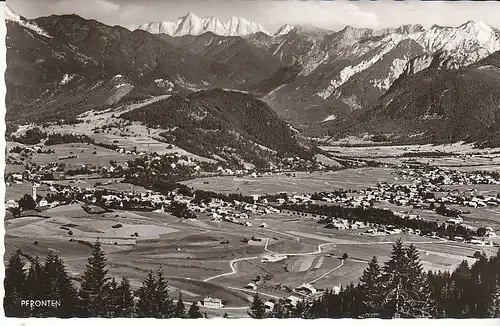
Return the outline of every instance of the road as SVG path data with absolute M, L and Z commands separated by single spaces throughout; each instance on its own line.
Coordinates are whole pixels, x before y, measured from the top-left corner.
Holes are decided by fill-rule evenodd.
M 261 258 L 259 256 L 255 256 L 253 257 L 247 257 L 231 260 L 229 264 L 232 271 L 228 273 L 225 273 L 213 276 L 203 280 L 205 282 L 207 282 L 217 278 L 228 276 L 236 274 L 237 270 L 235 264 L 239 261 L 249 260 Z
M 333 272 L 340 268 L 344 265 L 344 261 L 342 258 L 340 265 L 327 272 L 321 276 L 316 279 L 307 283 L 312 284 L 322 279 Z
M 270 239 L 269 238 L 266 240 L 266 244 L 264 249 L 268 252 L 279 255 L 294 256 L 300 256 L 313 255 L 317 254 L 322 253 L 323 247 L 328 245 L 335 246 L 335 243 L 326 243 L 320 244 L 315 252 L 301 253 L 280 253 L 273 251 L 269 249 L 268 248 L 269 243 Z

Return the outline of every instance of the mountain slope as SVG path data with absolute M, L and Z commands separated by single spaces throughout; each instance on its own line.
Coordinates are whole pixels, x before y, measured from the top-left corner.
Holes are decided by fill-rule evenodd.
M 162 39 L 145 31 L 130 31 L 122 27 L 105 25 L 94 20 L 87 20 L 75 15 L 69 15 L 42 17 L 35 20 L 27 20 L 10 12 L 11 19 L 7 20 L 7 69 L 6 73 L 7 93 L 7 120 L 29 121 L 35 117 L 46 119 L 66 115 L 73 117 L 87 109 L 109 103 L 109 98 L 117 98 L 127 94 L 122 89 L 118 90 L 111 88 L 106 98 L 103 94 L 101 85 L 116 82 L 115 76 L 123 77 L 137 96 L 152 91 L 155 95 L 207 87 L 219 87 L 232 88 L 236 85 L 255 82 L 246 80 L 241 76 L 234 76 L 234 67 L 229 64 L 211 59 L 173 45 Z M 256 80 L 263 76 L 259 75 Z
M 288 119 L 296 126 L 308 129 L 315 128 L 317 123 L 331 117 L 342 118 L 351 112 L 367 106 L 388 90 L 391 84 L 403 73 L 407 63 L 414 58 L 424 56 L 431 57 L 439 52 L 446 53 L 448 59 L 445 64 L 447 69 L 457 69 L 477 61 L 500 49 L 500 32 L 481 22 L 468 22 L 457 27 L 446 27 L 434 26 L 428 30 L 419 25 L 407 25 L 392 29 L 376 30 L 347 27 L 337 32 L 321 30 L 306 26 L 299 26 L 282 35 L 276 35 L 269 46 L 269 51 L 282 60 L 282 65 L 300 64 L 304 69 L 293 82 L 265 96 L 265 100 L 279 112 L 284 118 Z
M 244 161 L 260 166 L 266 162 L 275 162 L 280 157 L 294 156 L 309 157 L 310 153 L 306 148 L 299 144 L 299 138 L 285 122 L 279 118 L 275 112 L 263 102 L 250 95 L 239 92 L 230 92 L 217 89 L 207 91 L 201 91 L 182 96 L 175 96 L 123 114 L 119 117 L 131 121 L 138 121 L 152 128 L 158 128 L 166 130 L 162 135 L 168 142 L 173 143 L 191 152 L 205 157 L 222 158 L 228 161 Z
M 399 78 L 384 96 L 371 108 L 353 115 L 341 123 L 332 125 L 332 130 L 339 137 L 349 134 L 359 134 L 363 132 L 389 134 L 394 139 L 400 141 L 418 141 L 451 142 L 462 140 L 474 142 L 482 142 L 497 137 L 500 132 L 500 52 L 496 52 L 490 56 L 470 66 L 455 70 L 440 69 L 437 59 L 427 68 L 420 71 L 413 75 L 404 75 Z

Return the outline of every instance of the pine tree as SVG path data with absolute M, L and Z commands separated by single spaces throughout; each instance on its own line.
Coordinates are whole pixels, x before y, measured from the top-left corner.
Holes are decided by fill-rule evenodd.
M 122 278 L 122 280 L 116 289 L 114 293 L 115 311 L 115 317 L 126 317 L 128 318 L 133 317 L 134 307 L 134 300 L 130 284 L 127 278 Z
M 224 318 L 228 319 L 229 317 L 229 316 L 226 311 L 223 316 L 223 318 Z
M 173 302 L 169 295 L 168 290 L 168 281 L 164 277 L 163 270 L 159 269 L 157 272 L 157 276 L 155 284 L 156 291 L 154 297 L 154 304 L 157 308 L 157 318 L 172 318 L 174 315 L 174 309 Z
M 105 317 L 107 313 L 107 308 L 109 293 L 109 282 L 108 271 L 106 268 L 106 263 L 107 259 L 104 252 L 102 250 L 101 244 L 98 239 L 92 247 L 92 257 L 89 258 L 82 280 L 80 295 L 84 316 L 89 317 Z
M 190 307 L 188 312 L 187 317 L 190 319 L 195 319 L 202 318 L 203 316 L 200 311 L 197 303 L 195 302 L 193 302 Z M 223 317 L 226 318 L 228 317 Z
M 255 293 L 252 304 L 250 308 L 252 310 L 247 313 L 253 318 L 256 319 L 261 319 L 265 318 L 266 312 L 265 306 L 264 303 L 258 294 L 259 293 Z
M 293 318 L 305 318 L 306 310 L 306 303 L 302 300 L 300 301 L 298 301 L 296 305 L 293 309 L 293 310 L 292 314 Z
M 280 301 L 276 302 L 271 313 L 270 312 L 271 317 L 276 318 L 282 319 L 283 318 L 287 318 L 289 317 L 289 313 L 285 306 L 280 302 L 278 302 Z
M 136 313 L 138 317 L 149 318 L 161 318 L 159 311 L 158 313 L 157 294 L 156 281 L 152 270 L 150 270 L 147 275 L 141 286 L 137 292 L 138 300 L 136 309 Z
M 26 281 L 28 297 L 33 298 L 44 299 L 47 294 L 47 289 L 49 288 L 47 284 L 47 280 L 44 275 L 44 266 L 40 262 L 38 256 L 31 260 L 31 264 Z M 40 312 L 40 308 L 34 307 L 30 312 L 30 317 L 44 317 Z
M 186 318 L 186 314 L 184 302 L 183 302 L 181 293 L 179 293 L 178 301 L 177 302 L 175 306 L 175 312 L 174 314 L 175 318 Z
M 42 316 L 67 318 L 76 316 L 78 312 L 77 307 L 79 306 L 77 292 L 68 274 L 62 258 L 60 258 L 56 252 L 49 251 L 43 267 L 43 288 L 46 299 L 56 300 L 60 300 L 61 305 L 58 307 L 41 309 L 42 313 Z
M 495 282 L 495 286 L 491 295 L 490 301 L 488 307 L 488 317 L 493 318 L 500 318 L 500 283 L 497 278 L 497 281 Z
M 384 264 L 382 280 L 382 296 L 383 298 L 380 313 L 388 317 L 400 316 L 405 309 L 407 295 L 404 291 L 404 285 L 408 279 L 406 267 L 407 267 L 408 261 L 401 239 L 399 238 L 393 246 L 390 260 Z
M 376 257 L 374 256 L 363 273 L 360 279 L 359 287 L 364 305 L 367 307 L 365 313 L 373 313 L 378 311 L 381 301 L 381 283 L 382 271 L 380 266 Z
M 27 297 L 26 285 L 27 285 L 25 273 L 23 269 L 25 263 L 21 256 L 21 251 L 19 250 L 10 257 L 5 270 L 4 288 L 5 292 L 4 297 L 4 309 L 6 317 L 25 317 L 29 316 L 28 309 L 21 307 L 21 300 L 26 299 Z

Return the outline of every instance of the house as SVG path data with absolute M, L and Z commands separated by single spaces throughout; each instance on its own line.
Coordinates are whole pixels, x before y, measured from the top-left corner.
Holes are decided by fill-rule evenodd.
M 475 239 L 473 239 L 469 242 L 472 244 L 481 245 L 479 246 L 483 246 L 486 244 L 483 241 Z
M 254 283 L 249 283 L 245 286 L 243 287 L 246 289 L 255 290 L 257 289 L 257 285 Z
M 221 308 L 223 307 L 222 300 L 220 299 L 208 297 L 206 297 L 203 302 L 203 305 L 208 308 Z
M 44 198 L 43 199 L 42 198 L 38 204 L 39 207 L 45 207 L 49 205 L 48 201 Z
M 300 300 L 298 297 L 294 296 L 290 296 L 286 298 L 287 302 L 289 302 L 292 306 L 296 306 L 297 304 Z
M 7 209 L 12 208 L 18 208 L 19 206 L 19 204 L 15 201 L 11 199 L 6 202 L 5 206 Z
M 261 261 L 264 262 L 277 262 L 285 259 L 288 257 L 285 255 L 277 254 L 273 254 L 271 255 L 263 256 Z
M 273 311 L 274 307 L 274 303 L 269 301 L 266 301 L 264 304 L 266 311 Z
M 317 291 L 311 284 L 305 283 L 295 289 L 298 292 L 302 292 L 308 294 L 315 294 Z

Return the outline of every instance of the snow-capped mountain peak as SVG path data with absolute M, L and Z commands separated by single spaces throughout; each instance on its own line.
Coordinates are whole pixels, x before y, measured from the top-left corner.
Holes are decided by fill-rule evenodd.
M 5 19 L 6 21 L 10 21 L 18 24 L 40 35 L 48 38 L 52 38 L 52 37 L 36 24 L 27 20 L 13 11 L 8 5 L 5 5 Z
M 278 29 L 274 35 L 274 36 L 278 36 L 285 35 L 292 31 L 294 28 L 295 30 L 295 26 L 287 24 L 285 24 Z
M 222 23 L 217 17 L 207 17 L 201 18 L 191 12 L 174 22 L 170 21 L 164 21 L 152 22 L 145 24 L 139 25 L 136 29 L 144 30 L 154 34 L 167 34 L 171 36 L 198 35 L 208 32 L 223 36 L 244 36 L 260 32 L 270 35 L 259 23 L 247 20 L 240 17 L 231 17 L 226 23 Z

